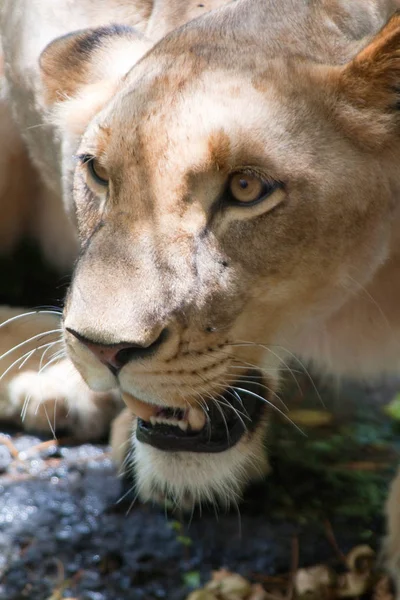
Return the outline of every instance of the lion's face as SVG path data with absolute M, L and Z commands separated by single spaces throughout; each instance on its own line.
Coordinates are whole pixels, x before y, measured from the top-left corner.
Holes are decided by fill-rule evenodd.
M 119 387 L 126 403 L 138 417 L 133 435 L 139 484 L 144 498 L 166 493 L 179 500 L 234 496 L 253 473 L 266 468 L 262 448 L 268 403 L 275 403 L 279 371 L 289 362 L 293 340 L 312 323 L 323 321 L 345 303 L 358 284 L 368 281 L 386 256 L 393 184 L 390 169 L 384 170 L 380 152 L 376 152 L 361 134 L 353 139 L 347 133 L 358 129 L 357 108 L 345 103 L 347 71 L 274 57 L 267 61 L 243 61 L 239 68 L 227 68 L 225 61 L 202 61 L 196 56 L 163 57 L 159 46 L 129 73 L 104 109 L 91 121 L 80 142 L 74 182 L 74 200 L 82 248 L 65 308 L 65 340 L 70 356 L 90 387 L 99 391 Z

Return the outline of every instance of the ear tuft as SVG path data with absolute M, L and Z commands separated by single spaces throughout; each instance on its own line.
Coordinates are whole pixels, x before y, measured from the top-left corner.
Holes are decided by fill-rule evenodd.
M 98 83 L 103 80 L 116 80 L 123 76 L 147 51 L 151 45 L 147 39 L 133 28 L 127 26 L 111 25 L 111 26 L 77 31 L 56 39 L 45 48 L 40 57 L 40 66 L 46 104 L 51 104 L 75 97 L 84 86 Z
M 357 56 L 343 69 L 341 76 L 341 84 L 344 88 L 348 100 L 355 106 L 359 108 L 374 109 L 387 114 L 400 111 L 400 11 L 397 11 L 387 24 Z

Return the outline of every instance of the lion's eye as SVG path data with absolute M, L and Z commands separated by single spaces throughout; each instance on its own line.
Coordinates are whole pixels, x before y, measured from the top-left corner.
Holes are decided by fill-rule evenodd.
M 251 173 L 242 172 L 238 172 L 231 175 L 228 184 L 228 199 L 236 204 L 251 205 L 258 203 L 270 195 L 278 188 L 282 186 L 281 183 L 273 180 L 267 181 L 256 175 Z
M 109 176 L 107 170 L 102 166 L 97 158 L 92 156 L 86 156 L 84 162 L 87 166 L 89 173 L 95 182 L 99 185 L 106 187 L 109 183 Z

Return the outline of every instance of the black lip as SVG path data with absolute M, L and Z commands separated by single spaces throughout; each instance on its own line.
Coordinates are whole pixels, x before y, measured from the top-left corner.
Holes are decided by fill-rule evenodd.
M 254 370 L 247 373 L 245 378 L 241 378 L 236 386 L 251 393 L 233 391 L 233 387 L 227 388 L 222 397 L 222 402 L 230 405 L 232 409 L 226 406 L 220 405 L 220 409 L 213 403 L 209 403 L 209 409 L 210 424 L 206 424 L 204 428 L 197 432 L 185 432 L 173 426 L 163 425 L 153 426 L 142 419 L 138 419 L 136 434 L 137 440 L 164 451 L 180 452 L 215 453 L 222 452 L 236 445 L 245 433 L 251 433 L 255 429 L 267 407 L 264 397 L 265 389 L 259 379 L 260 373 Z M 235 408 L 240 413 L 240 419 L 235 412 Z

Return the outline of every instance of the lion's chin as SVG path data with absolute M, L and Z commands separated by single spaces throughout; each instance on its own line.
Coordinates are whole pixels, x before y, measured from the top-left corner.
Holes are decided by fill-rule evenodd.
M 143 501 L 161 502 L 168 500 L 183 508 L 190 508 L 197 504 L 206 502 L 227 505 L 238 500 L 248 482 L 264 475 L 268 470 L 264 444 L 267 423 L 268 401 L 263 397 L 267 388 L 261 383 L 260 372 L 250 371 L 222 393 L 217 395 L 218 401 L 208 403 L 206 412 L 197 408 L 180 409 L 151 405 L 135 400 L 136 418 L 132 435 L 133 456 L 138 494 Z
M 264 447 L 267 420 L 265 416 L 260 418 L 256 427 L 250 432 L 243 434 L 237 443 L 223 451 L 215 452 L 166 451 L 149 444 L 141 442 L 136 436 L 136 432 L 133 433 L 134 460 L 137 490 L 141 500 L 145 502 L 162 503 L 166 501 L 172 501 L 174 505 L 186 509 L 191 509 L 195 504 L 210 503 L 226 506 L 239 501 L 245 488 L 250 481 L 263 477 L 269 470 L 267 458 Z

